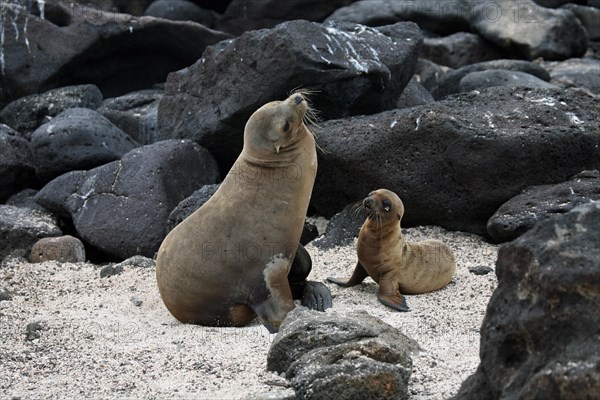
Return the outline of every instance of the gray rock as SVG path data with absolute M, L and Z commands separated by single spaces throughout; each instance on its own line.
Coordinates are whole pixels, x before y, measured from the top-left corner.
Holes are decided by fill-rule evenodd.
M 411 355 L 419 350 L 418 344 L 391 326 L 364 312 L 355 312 L 350 314 L 320 313 L 298 306 L 287 315 L 269 351 L 267 359 L 267 369 L 281 373 L 285 372 L 299 399 L 327 399 L 334 398 L 349 399 L 360 398 L 375 399 L 407 399 L 407 386 L 412 370 Z
M 43 124 L 50 121 L 54 117 L 66 110 L 70 108 L 88 108 L 94 110 L 100 106 L 103 98 L 101 93 L 97 86 L 89 84 L 87 85 L 69 86 L 56 89 L 50 90 L 42 94 L 34 94 L 21 98 L 10 103 L 0 111 L 0 120 L 23 134 L 29 134 Z
M 263 0 L 259 1 L 253 0 L 232 0 L 223 14 L 216 24 L 217 29 L 223 31 L 231 33 L 237 36 L 246 31 L 267 28 L 271 28 L 286 21 L 299 20 L 303 20 L 315 22 L 321 22 L 334 11 L 340 7 L 350 4 L 354 0 L 305 1 L 307 0 Z
M 356 207 L 358 203 L 353 203 L 347 205 L 342 211 L 334 215 L 327 226 L 326 231 L 322 236 L 315 240 L 313 244 L 317 247 L 323 249 L 330 249 L 335 247 L 348 245 L 353 243 L 354 238 L 358 237 L 360 229 L 365 220 L 365 216 Z
M 32 158 L 32 153 L 30 143 L 16 132 L 6 125 L 0 124 L 0 202 L 4 202 L 12 195 L 17 193 L 23 189 L 37 184 L 37 179 L 35 173 L 35 167 Z
M 45 326 L 40 322 L 38 321 L 34 321 L 36 322 L 31 322 L 27 324 L 26 329 L 26 340 L 31 341 L 41 338 L 41 330 L 45 330 Z
M 418 82 L 416 77 L 413 77 L 400 96 L 396 104 L 396 108 L 400 109 L 404 108 L 408 108 L 424 104 L 427 104 L 435 101 L 433 97 L 430 92 L 426 89 Z
M 10 301 L 12 300 L 12 296 L 9 292 L 5 291 L 0 291 L 0 301 Z
M 353 114 L 368 114 L 395 107 L 395 102 L 413 74 L 421 41 L 421 32 L 414 23 L 401 23 L 377 30 L 353 24 L 337 25 L 324 25 L 302 21 L 293 21 L 278 25 L 273 29 L 247 32 L 238 38 L 209 47 L 198 62 L 186 69 L 169 75 L 164 95 L 159 107 L 159 133 L 161 138 L 185 138 L 193 140 L 209 149 L 218 160 L 222 171 L 227 171 L 239 154 L 243 143 L 243 129 L 250 115 L 267 102 L 286 98 L 290 90 L 299 87 L 316 91 L 310 101 L 319 112 L 322 119 L 331 119 Z
M 344 21 L 357 23 L 370 26 L 377 26 L 395 23 L 401 21 L 412 21 L 418 24 L 422 29 L 444 35 L 462 31 L 469 31 L 469 22 L 468 18 L 472 4 L 467 1 L 445 0 L 423 0 L 418 2 L 410 0 L 362 0 L 357 1 L 346 7 L 340 8 L 327 18 L 327 20 Z
M 177 21 L 191 21 L 199 23 L 207 27 L 212 28 L 216 22 L 218 14 L 212 10 L 204 9 L 189 1 L 183 0 L 157 0 L 152 2 L 143 15 Z
M 107 119 L 95 111 L 83 108 L 73 108 L 63 112 L 47 123 L 39 127 L 32 135 L 31 145 L 35 162 L 37 177 L 46 182 L 62 174 L 75 170 L 85 170 L 120 159 L 123 155 L 138 146 L 130 137 L 114 125 Z
M 600 348 L 597 343 L 600 332 L 600 267 L 600 242 L 597 237 L 600 230 L 600 202 L 593 202 L 576 208 L 565 214 L 557 215 L 539 223 L 519 238 L 500 247 L 496 268 L 498 286 L 489 302 L 481 329 L 480 364 L 476 372 L 464 382 L 455 399 L 591 399 L 597 397 L 600 378 Z
M 491 61 L 473 64 L 448 72 L 440 81 L 436 89 L 431 92 L 436 99 L 441 99 L 446 97 L 451 94 L 459 93 L 460 89 L 460 81 L 468 74 L 474 72 L 500 69 L 498 70 L 520 71 L 537 77 L 545 81 L 550 81 L 550 76 L 548 71 L 536 63 L 520 60 L 495 60 Z
M 305 220 L 303 229 L 300 240 L 300 244 L 304 246 L 306 245 L 318 237 L 319 235 L 317 227 L 313 224 Z
M 290 388 L 284 388 L 286 389 L 273 390 L 269 390 L 271 391 L 257 393 L 248 398 L 248 400 L 297 400 L 294 390 Z
M 211 30 L 197 23 L 151 18 L 137 18 L 130 15 L 94 10 L 79 5 L 75 2 L 44 2 L 44 18 L 40 18 L 40 8 L 37 1 L 3 0 L 0 4 L 0 21 L 5 28 L 4 41 L 4 57 L 3 70 L 1 75 L 0 107 L 26 95 L 43 92 L 50 89 L 86 82 L 96 84 L 105 97 L 114 97 L 133 91 L 151 87 L 153 83 L 164 82 L 168 73 L 192 64 L 200 57 L 207 46 L 228 38 L 228 34 Z M 129 4 L 141 5 L 138 0 Z
M 99 274 L 100 278 L 108 278 L 116 275 L 120 275 L 124 270 L 123 266 L 119 265 L 107 265 L 102 268 Z
M 600 110 L 594 97 L 577 90 L 510 88 L 499 87 L 454 96 L 445 100 L 409 109 L 389 111 L 375 115 L 323 122 L 316 131 L 318 144 L 325 151 L 318 153 L 319 170 L 311 198 L 311 208 L 319 215 L 330 216 L 348 204 L 362 199 L 372 190 L 383 187 L 392 190 L 402 198 L 406 209 L 403 221 L 406 227 L 416 225 L 437 225 L 452 230 L 459 230 L 486 235 L 486 222 L 500 206 L 528 186 L 563 181 L 585 169 L 600 169 Z
M 207 150 L 188 141 L 170 140 L 141 147 L 129 152 L 120 160 L 86 171 L 77 171 L 60 176 L 45 186 L 37 195 L 36 199 L 41 205 L 54 212 L 70 217 L 80 237 L 88 243 L 110 255 L 123 259 L 136 255 L 153 257 L 166 233 L 167 218 L 174 207 L 197 187 L 217 182 L 219 175 L 216 162 Z
M 37 263 L 52 260 L 64 263 L 69 263 L 84 262 L 86 259 L 85 249 L 83 243 L 78 239 L 69 235 L 47 238 L 43 238 L 36 242 L 31 249 L 30 260 L 33 263 Z
M 416 79 L 428 92 L 433 93 L 437 88 L 440 83 L 449 72 L 454 70 L 448 67 L 439 65 L 427 59 L 419 58 L 414 76 Z
M 556 214 L 565 213 L 580 205 L 588 202 L 600 200 L 600 175 L 599 170 L 585 171 L 576 175 L 569 180 L 561 183 L 528 187 L 520 194 L 510 199 L 499 208 L 489 220 L 487 224 L 487 230 L 490 236 L 498 242 L 504 242 L 512 240 L 529 230 L 539 221 L 544 220 Z
M 537 6 L 532 0 L 521 0 L 516 3 L 512 0 L 496 0 L 492 2 L 484 2 L 476 6 L 469 15 L 472 30 L 488 40 L 496 44 L 507 51 L 512 52 L 525 58 L 531 60 L 541 57 L 548 60 L 561 60 L 569 58 L 582 56 L 586 51 L 588 46 L 588 38 L 585 29 L 571 11 L 563 9 L 555 10 Z
M 498 69 L 493 69 L 489 70 L 472 72 L 466 75 L 460 80 L 459 87 L 459 92 L 465 92 L 499 86 L 514 87 L 545 88 L 550 89 L 557 89 L 558 87 L 547 82 L 533 75 L 518 71 L 513 71 Z
M 138 307 L 142 305 L 143 301 L 138 297 L 140 296 L 132 296 L 130 299 L 130 300 L 133 305 Z
M 543 7 L 550 8 L 557 8 L 563 5 L 572 1 L 574 0 L 534 0 L 535 3 Z
M 51 214 L 25 208 L 21 208 L 8 205 L 0 205 L 0 260 L 9 255 L 20 256 L 26 256 L 30 251 L 33 244 L 41 238 L 48 237 L 61 236 L 62 232 L 57 225 L 57 220 Z
M 137 268 L 150 269 L 156 267 L 156 262 L 151 258 L 146 257 L 142 256 L 133 256 L 116 265 L 115 268 L 121 267 L 122 269 L 129 268 Z
M 35 196 L 39 190 L 28 188 L 30 189 L 25 189 L 15 194 L 6 200 L 6 205 L 10 205 L 22 208 L 27 208 L 43 212 L 47 212 L 47 210 L 35 201 Z
M 560 62 L 551 62 L 543 64 L 550 73 L 552 83 L 562 87 L 579 87 L 584 88 L 599 96 L 600 94 L 600 60 L 589 58 L 575 58 Z
M 577 4 L 565 4 L 562 8 L 569 10 L 577 17 L 586 30 L 587 33 L 590 40 L 600 40 L 600 9 Z
M 153 0 L 137 0 L 133 1 L 129 0 L 76 0 L 77 3 L 94 9 L 116 13 L 123 13 L 138 16 L 143 15 L 144 11 Z
M 470 267 L 469 268 L 469 272 L 475 275 L 485 275 L 493 271 L 493 268 L 489 267 L 490 266 L 478 265 L 480 266 Z
M 459 68 L 471 64 L 498 59 L 506 58 L 506 52 L 503 51 L 494 44 L 482 38 L 476 34 L 464 32 L 459 32 L 448 36 L 436 38 L 425 38 L 421 52 L 421 57 L 432 61 L 438 64 L 454 68 Z
M 157 141 L 158 119 L 158 106 L 163 94 L 161 90 L 150 89 L 134 92 L 115 98 L 106 99 L 97 111 L 108 119 L 116 126 L 126 133 L 137 142 L 143 144 L 151 144 Z
M 185 219 L 202 206 L 216 192 L 220 185 L 218 184 L 213 184 L 211 185 L 206 185 L 197 190 L 178 204 L 170 213 L 167 222 L 167 233 L 169 232 Z

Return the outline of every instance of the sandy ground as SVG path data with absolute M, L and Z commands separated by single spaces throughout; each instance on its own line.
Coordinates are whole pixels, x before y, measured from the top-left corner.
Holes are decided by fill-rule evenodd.
M 161 304 L 155 282 L 154 269 L 128 268 L 121 275 L 100 279 L 100 267 L 90 264 L 62 264 L 55 262 L 36 264 L 8 262 L 0 268 L 0 290 L 12 293 L 12 301 L 0 301 L 0 399 L 73 398 L 144 398 L 235 399 L 264 398 L 268 395 L 288 392 L 285 379 L 266 371 L 266 355 L 274 336 L 256 322 L 246 328 L 211 328 L 179 324 Z M 445 399 L 457 392 L 462 381 L 476 369 L 479 361 L 479 328 L 490 296 L 496 285 L 495 273 L 477 276 L 469 272 L 468 267 L 483 265 L 494 267 L 497 248 L 472 235 L 456 232 L 447 232 L 437 227 L 421 227 L 407 230 L 406 238 L 411 241 L 433 238 L 441 239 L 451 246 L 457 257 L 457 274 L 448 287 L 435 293 L 406 297 L 412 312 L 398 313 L 384 306 L 375 299 L 376 285 L 370 278 L 358 287 L 344 289 L 328 284 L 334 296 L 333 312 L 363 309 L 389 323 L 419 342 L 425 351 L 414 359 L 414 369 L 409 388 L 411 399 Z M 328 276 L 348 276 L 356 263 L 354 246 L 350 246 L 321 251 L 310 245 L 306 248 L 313 257 L 313 280 L 322 281 Z M 26 340 L 26 327 L 30 322 L 40 322 L 43 328 L 38 339 Z

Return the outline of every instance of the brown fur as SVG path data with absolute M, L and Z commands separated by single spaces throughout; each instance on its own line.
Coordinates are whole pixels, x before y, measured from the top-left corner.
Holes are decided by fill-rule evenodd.
M 310 110 L 302 94 L 294 93 L 287 100 L 268 103 L 255 112 L 247 122 L 244 133 L 244 147 L 239 157 L 215 194 L 201 207 L 170 232 L 161 245 L 157 258 L 157 282 L 162 299 L 169 311 L 181 322 L 215 326 L 242 326 L 247 324 L 257 315 L 270 331 L 275 332 L 286 315 L 294 306 L 287 276 L 299 242 L 316 174 L 317 162 L 314 137 L 302 120 Z
M 370 193 L 363 203 L 367 213 L 367 218 L 360 231 L 357 246 L 358 263 L 351 278 L 347 281 L 334 278 L 327 278 L 331 282 L 344 286 L 351 286 L 359 284 L 369 275 L 379 286 L 378 297 L 382 303 L 402 311 L 408 310 L 403 294 L 419 294 L 437 290 L 446 286 L 451 280 L 456 267 L 454 255 L 448 246 L 437 240 L 427 240 L 415 243 L 409 243 L 405 241 L 401 231 L 400 222 L 404 212 L 404 205 L 396 194 L 386 189 L 381 189 Z

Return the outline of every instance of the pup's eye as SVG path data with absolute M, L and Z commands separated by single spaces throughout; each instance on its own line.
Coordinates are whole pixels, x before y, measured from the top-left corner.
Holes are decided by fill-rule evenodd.
M 387 200 L 383 200 L 382 204 L 383 208 L 386 212 L 389 212 L 391 208 L 391 203 Z
M 284 126 L 283 128 L 284 132 L 287 132 L 289 130 L 290 126 L 290 125 L 289 121 L 286 121 Z

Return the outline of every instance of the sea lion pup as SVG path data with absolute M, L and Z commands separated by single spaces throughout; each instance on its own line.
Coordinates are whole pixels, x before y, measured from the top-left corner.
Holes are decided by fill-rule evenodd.
M 294 306 L 293 298 L 302 298 L 305 306 L 321 310 L 331 306 L 331 295 L 324 284 L 305 281 L 310 269 L 310 258 L 303 248 L 298 247 L 317 169 L 317 160 L 315 142 L 312 134 L 305 124 L 305 120 L 311 111 L 303 93 L 297 91 L 284 101 L 270 102 L 257 110 L 248 120 L 244 130 L 244 146 L 240 155 L 214 195 L 202 206 L 172 230 L 164 240 L 158 252 L 156 274 L 161 297 L 168 310 L 181 322 L 212 326 L 245 326 L 257 316 L 270 332 L 277 332 L 285 316 Z
M 329 277 L 328 281 L 346 287 L 358 285 L 369 275 L 379 286 L 377 297 L 382 303 L 399 311 L 410 311 L 403 294 L 419 294 L 437 290 L 446 286 L 451 280 L 456 267 L 455 258 L 450 248 L 440 241 L 432 239 L 410 244 L 404 240 L 401 230 L 400 221 L 404 213 L 403 203 L 395 193 L 385 189 L 380 189 L 369 193 L 362 203 L 368 217 L 361 228 L 357 244 L 358 262 L 350 279 L 345 280 Z

